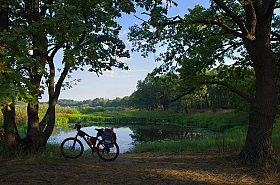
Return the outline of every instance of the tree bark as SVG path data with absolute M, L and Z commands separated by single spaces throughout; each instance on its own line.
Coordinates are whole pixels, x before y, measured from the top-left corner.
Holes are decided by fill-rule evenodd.
M 239 156 L 243 159 L 248 159 L 255 162 L 257 161 L 262 162 L 270 161 L 274 163 L 278 161 L 277 155 L 273 149 L 271 142 L 272 133 L 273 125 L 276 113 L 278 100 L 277 97 L 277 74 L 274 58 L 272 54 L 265 59 L 263 58 L 263 62 L 267 65 L 255 64 L 256 78 L 256 93 L 255 98 L 251 104 L 249 120 L 249 126 L 246 138 L 245 144 Z M 258 56 L 258 59 L 262 61 L 261 56 Z M 263 50 L 262 55 L 266 52 Z M 259 69 L 262 68 L 262 70 Z
M 2 112 L 4 116 L 4 124 L 5 146 L 5 150 L 6 152 L 10 151 L 14 151 L 17 147 L 18 149 L 18 144 L 19 144 L 21 139 L 20 138 L 18 133 L 17 128 L 15 121 L 15 109 L 14 105 L 9 105 L 11 106 L 5 106 L 2 110 Z
M 27 133 L 26 142 L 25 143 L 27 148 L 29 148 L 31 152 L 35 152 L 39 150 L 41 148 L 41 144 L 40 143 L 42 142 L 41 137 L 41 133 L 39 127 L 38 107 L 38 104 L 35 105 L 29 104 L 28 105 L 27 111 L 28 115 L 28 129 Z
M 274 164 L 278 162 L 278 158 L 276 153 L 273 149 L 271 141 L 273 125 L 276 113 L 278 100 L 277 91 L 277 78 L 278 74 L 276 66 L 274 54 L 271 50 L 270 45 L 270 41 L 271 17 L 259 16 L 258 21 L 256 27 L 256 39 L 252 41 L 248 39 L 244 39 L 245 46 L 253 62 L 253 66 L 255 71 L 256 77 L 256 92 L 255 97 L 251 104 L 250 110 L 249 121 L 249 126 L 246 138 L 245 144 L 239 156 L 241 159 L 245 159 L 254 162 L 266 163 L 267 162 Z

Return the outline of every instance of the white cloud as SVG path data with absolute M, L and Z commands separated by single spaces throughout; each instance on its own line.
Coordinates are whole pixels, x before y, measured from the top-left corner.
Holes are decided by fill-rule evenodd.
M 112 77 L 116 77 L 118 75 L 117 72 L 113 71 L 115 70 L 109 70 L 111 71 L 107 71 L 103 72 L 103 75 L 101 76 Z
M 128 58 L 122 57 L 124 58 L 118 58 L 117 60 L 124 63 L 129 62 L 133 61 L 132 60 L 132 58 Z
M 128 42 L 129 46 L 133 47 L 132 46 L 132 42 L 127 39 L 126 42 L 127 44 Z
M 129 71 L 125 70 L 123 70 L 116 68 L 112 68 L 112 70 L 104 71 L 102 76 L 113 78 L 114 78 L 118 77 L 116 78 L 128 77 L 128 75 Z
M 226 57 L 225 60 L 225 64 L 227 65 L 231 65 L 235 63 L 235 61 Z
M 128 32 L 128 30 L 124 30 L 126 31 L 123 31 L 119 33 L 119 37 L 124 37 Z

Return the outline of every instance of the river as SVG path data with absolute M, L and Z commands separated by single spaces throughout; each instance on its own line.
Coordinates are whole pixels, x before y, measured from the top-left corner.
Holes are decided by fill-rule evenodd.
M 152 127 L 146 128 L 148 127 L 134 126 L 128 126 L 126 127 L 122 127 L 114 128 L 114 131 L 117 135 L 117 142 L 120 148 L 120 153 L 124 153 L 130 150 L 135 144 L 143 142 L 151 142 L 161 140 L 176 140 L 184 138 L 193 139 L 205 137 L 209 134 L 211 134 L 211 131 L 209 129 L 193 127 L 174 127 L 158 126 Z M 50 138 L 49 137 L 48 143 L 60 144 L 65 138 L 71 137 L 75 137 L 77 131 L 73 129 L 73 125 L 70 126 L 56 126 Z M 92 136 L 96 136 L 97 130 L 96 132 L 95 128 L 105 128 L 101 127 L 92 125 L 93 126 L 82 127 L 82 130 Z M 80 139 L 84 145 L 86 150 L 88 147 L 81 137 Z

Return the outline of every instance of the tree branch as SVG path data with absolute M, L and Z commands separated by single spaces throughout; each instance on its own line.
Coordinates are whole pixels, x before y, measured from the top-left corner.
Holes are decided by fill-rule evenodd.
M 222 35 L 228 34 L 226 31 L 225 33 L 211 34 L 207 36 L 202 38 L 193 44 L 194 45 L 188 46 L 189 47 L 185 50 L 187 51 L 185 51 L 181 54 L 179 58 L 182 58 L 187 52 L 198 44 L 210 37 L 212 37 Z
M 45 15 L 48 8 L 47 5 L 49 5 L 53 4 L 53 0 L 49 0 L 47 1 L 46 1 L 44 5 L 43 5 L 41 9 L 40 16 L 41 16 Z
M 213 58 L 210 60 L 206 62 L 206 63 L 210 65 L 210 63 L 211 63 L 217 59 L 218 57 L 227 52 L 230 48 L 235 47 L 233 48 L 237 47 L 237 44 L 233 44 L 231 45 L 227 48 L 221 52 L 215 55 L 214 58 Z M 218 48 L 221 48 L 225 46 L 230 44 L 225 44 L 227 45 L 223 45 Z
M 228 16 L 230 16 L 237 25 L 238 25 L 242 32 L 245 36 L 249 36 L 250 34 L 246 27 L 244 25 L 241 19 L 235 14 L 220 0 L 213 0 L 218 6 L 226 12 Z
M 211 20 L 194 20 L 190 22 L 193 24 L 197 24 L 202 23 L 200 24 L 216 25 L 223 29 L 227 32 L 241 38 L 245 37 L 244 36 L 244 35 L 235 30 L 232 30 L 231 28 L 224 24 L 223 23 Z M 163 26 L 173 25 L 176 24 L 182 23 L 185 21 L 183 20 L 179 20 L 175 21 L 171 21 L 166 23 L 165 22 Z
M 235 93 L 250 103 L 254 102 L 253 101 L 253 98 L 252 98 L 246 94 L 240 91 L 234 87 L 227 83 L 222 81 L 202 81 L 197 83 L 201 84 L 199 85 L 210 84 L 215 84 L 222 85 L 226 87 L 231 91 Z M 176 101 L 182 97 L 189 94 L 194 91 L 194 90 L 198 88 L 199 87 L 194 87 L 192 88 L 185 93 L 170 101 L 172 102 Z
M 30 16 L 28 14 L 24 13 L 20 13 L 16 11 L 11 8 L 7 7 L 7 10 L 13 14 L 21 17 L 26 19 L 29 24 L 31 24 L 32 20 Z
M 271 35 L 277 38 L 271 38 L 271 41 L 279 41 L 280 39 L 280 34 L 277 33 L 273 31 L 271 31 Z
M 240 91 L 234 87 L 227 83 L 222 81 L 205 81 L 201 82 L 198 82 L 202 85 L 203 84 L 215 84 L 222 85 L 226 87 L 231 91 L 237 94 L 246 100 L 250 103 L 254 102 L 253 101 L 253 98 L 252 98 L 246 94 Z
M 275 9 L 275 4 L 277 0 L 271 0 L 267 1 L 263 1 L 263 10 L 264 8 L 263 14 L 267 17 L 269 17 L 273 14 L 273 10 Z
M 194 87 L 192 88 L 185 93 L 172 100 L 171 101 L 171 102 L 175 102 L 176 101 L 182 97 L 189 94 L 194 91 L 197 87 Z

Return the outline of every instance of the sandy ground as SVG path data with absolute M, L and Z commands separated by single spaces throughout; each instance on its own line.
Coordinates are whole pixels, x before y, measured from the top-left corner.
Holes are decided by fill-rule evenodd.
M 98 184 L 103 185 L 122 184 L 141 185 L 145 184 L 149 185 L 154 184 L 203 184 L 208 185 L 231 184 L 280 184 L 279 174 L 270 175 L 269 173 L 246 166 L 236 159 L 236 155 L 228 154 L 221 154 L 213 152 L 209 153 L 153 153 L 131 154 L 121 154 L 114 162 L 108 162 L 100 161 L 98 157 L 93 158 L 88 154 L 84 154 L 78 159 L 66 159 L 61 156 L 55 156 L 48 154 L 30 157 L 9 159 L 0 158 L 1 169 L 0 170 L 0 184 L 14 184 L 19 185 L 24 184 L 71 184 L 77 185 L 86 184 Z

